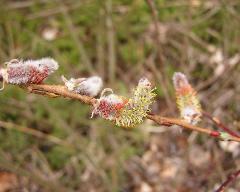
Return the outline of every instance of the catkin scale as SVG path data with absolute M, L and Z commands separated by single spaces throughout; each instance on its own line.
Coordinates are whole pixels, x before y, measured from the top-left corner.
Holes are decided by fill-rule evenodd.
M 36 69 L 36 68 L 31 66 L 26 69 L 22 68 L 22 66 L 17 66 L 11 67 L 11 66 L 7 69 L 8 79 L 8 83 L 13 84 L 38 84 L 42 82 L 48 75 L 48 69 L 45 67 L 41 72 Z
M 103 118 L 108 120 L 113 121 L 118 117 L 121 110 L 127 102 L 128 100 L 125 98 L 112 93 L 106 96 L 103 93 L 104 93 L 106 89 L 104 89 L 102 93 L 102 95 L 97 101 L 95 105 L 94 104 L 94 109 L 92 113 L 92 117 L 94 115 L 98 115 Z

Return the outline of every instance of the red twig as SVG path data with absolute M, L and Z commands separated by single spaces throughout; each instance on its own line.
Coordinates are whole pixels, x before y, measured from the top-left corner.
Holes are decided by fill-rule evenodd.
M 181 126 L 182 128 L 187 129 L 209 135 L 209 136 L 221 139 L 225 139 L 229 141 L 235 141 L 240 142 L 240 138 L 233 136 L 227 134 L 227 138 L 224 138 L 223 133 L 218 131 L 211 130 L 210 128 L 205 128 L 197 126 L 192 125 L 187 123 L 184 121 L 180 119 L 171 118 L 159 116 L 151 114 L 150 116 L 150 113 L 147 117 L 147 118 L 152 120 L 156 122 L 157 124 L 162 125 L 168 126 L 175 125 Z
M 240 177 L 240 170 L 237 171 L 229 175 L 226 181 L 223 183 L 221 185 L 215 192 L 224 192 L 226 188 L 228 185 L 236 180 L 239 175 Z
M 221 128 L 223 130 L 233 136 L 236 137 L 240 138 L 240 135 L 237 133 L 233 131 L 221 122 L 218 118 L 214 117 L 210 114 L 204 111 L 203 110 L 203 115 L 209 119 L 214 123 L 218 126 L 217 127 Z

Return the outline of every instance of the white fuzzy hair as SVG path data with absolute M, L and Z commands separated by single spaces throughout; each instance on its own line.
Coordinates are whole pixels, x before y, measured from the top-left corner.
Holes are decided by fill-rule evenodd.
M 44 67 L 48 67 L 48 74 L 50 74 L 57 70 L 59 67 L 58 63 L 53 59 L 49 57 L 45 57 L 47 58 L 44 58 L 36 60 L 28 60 L 21 62 L 24 64 L 22 65 L 28 66 L 32 66 L 38 68 L 40 71 L 44 69 Z
M 189 84 L 186 76 L 184 76 L 186 75 L 180 72 L 175 72 L 173 76 L 173 83 L 175 88 L 178 89 L 182 87 L 184 85 L 185 85 Z
M 63 82 L 64 80 L 65 85 L 69 91 L 73 91 L 73 92 L 81 94 L 86 95 L 93 97 L 97 96 L 101 90 L 103 86 L 103 82 L 101 78 L 98 76 L 94 76 L 87 78 L 82 78 L 76 79 L 72 78 L 68 80 L 63 76 L 62 77 Z

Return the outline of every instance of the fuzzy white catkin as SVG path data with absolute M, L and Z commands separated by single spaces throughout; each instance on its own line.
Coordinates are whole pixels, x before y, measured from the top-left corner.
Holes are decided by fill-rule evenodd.
M 98 94 L 101 90 L 103 86 L 103 83 L 101 78 L 97 76 L 93 76 L 93 77 L 88 78 L 81 83 L 80 84 L 76 89 L 77 92 L 85 94 L 93 97 L 98 95 Z
M 2 73 L 4 73 L 5 79 L 6 82 L 12 84 L 20 84 L 35 83 L 39 83 L 43 80 L 49 75 L 51 74 L 58 69 L 59 65 L 58 64 L 54 59 L 50 58 L 41 58 L 43 59 L 35 60 L 28 60 L 24 61 L 20 60 L 13 60 L 7 63 L 7 67 L 6 69 L 2 69 Z
M 87 95 L 93 97 L 97 96 L 101 90 L 103 86 L 103 82 L 101 78 L 97 76 L 93 76 L 88 78 L 84 78 L 76 79 L 72 78 L 69 80 L 68 80 L 64 77 L 62 77 L 63 81 L 65 82 L 65 86 L 67 87 L 69 91 L 72 91 L 79 94 Z
M 48 74 L 50 74 L 57 70 L 59 67 L 58 63 L 53 59 L 48 57 L 45 58 L 44 58 L 37 60 L 27 60 L 22 63 L 26 66 L 30 65 L 28 66 L 34 66 L 40 70 L 41 71 L 45 70 L 44 69 L 44 67 L 48 67 Z
M 118 106 L 124 105 L 124 98 L 117 95 L 113 93 L 113 92 L 108 95 L 105 95 L 107 89 L 109 88 L 107 88 L 102 91 L 101 96 L 94 105 L 94 109 L 91 116 L 92 118 L 94 115 L 98 115 L 103 118 L 109 120 L 115 120 L 119 113 L 119 109 L 117 109 L 117 105 Z

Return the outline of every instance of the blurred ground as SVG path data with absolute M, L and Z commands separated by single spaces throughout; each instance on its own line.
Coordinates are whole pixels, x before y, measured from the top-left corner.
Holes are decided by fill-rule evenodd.
M 186 74 L 199 92 L 204 109 L 220 119 L 233 130 L 240 131 L 240 64 L 240 2 L 236 0 L 170 0 L 158 0 L 155 7 L 158 11 L 158 21 L 154 20 L 147 2 L 142 0 L 107 0 L 103 1 L 91 0 L 49 0 L 24 1 L 0 0 L 0 64 L 15 58 L 38 58 L 50 56 L 56 59 L 60 64 L 60 70 L 48 80 L 48 83 L 61 83 L 60 77 L 62 73 L 67 77 L 78 77 L 97 74 L 103 77 L 107 87 L 111 87 L 119 94 L 127 95 L 142 75 L 146 75 L 157 85 L 158 100 L 152 108 L 155 113 L 171 116 L 177 116 L 171 77 L 174 71 L 181 71 Z M 98 118 L 91 120 L 89 107 L 74 101 L 44 98 L 40 96 L 27 94 L 17 87 L 8 86 L 0 95 L 0 168 L 0 191 L 76 191 L 103 192 L 107 191 L 142 192 L 163 192 L 214 191 L 226 178 L 228 174 L 240 168 L 240 146 L 235 143 L 223 143 L 209 137 L 185 131 L 181 133 L 173 128 L 158 127 L 147 120 L 142 126 L 132 130 L 124 130 Z M 39 139 L 28 134 L 17 131 L 18 126 L 26 126 L 60 138 L 73 144 L 73 148 L 55 144 L 48 139 Z M 226 191 L 235 192 L 240 191 L 240 180 L 236 180 Z M 206 118 L 200 125 L 216 128 Z M 5 122 L 12 122 L 11 126 L 7 126 Z M 16 128 L 11 130 L 6 128 Z

